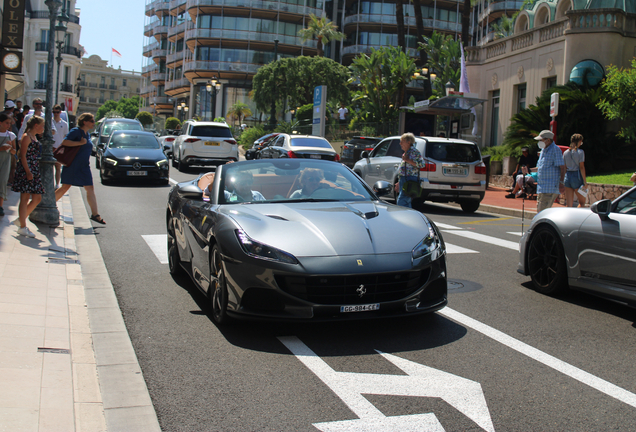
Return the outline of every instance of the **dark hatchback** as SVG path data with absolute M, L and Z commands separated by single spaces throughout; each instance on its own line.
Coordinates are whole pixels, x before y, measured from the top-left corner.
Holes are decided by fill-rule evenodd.
M 113 180 L 144 179 L 158 181 L 163 184 L 169 184 L 169 163 L 162 147 L 153 133 L 142 131 L 114 131 L 106 145 L 98 144 L 97 155 L 97 164 L 100 170 L 100 179 L 104 185 Z
M 269 141 L 273 139 L 280 134 L 276 133 L 271 133 L 266 135 L 265 135 L 254 141 L 252 147 L 245 152 L 245 159 L 250 160 L 259 158 L 258 155 L 261 149 L 265 147 Z
M 370 152 L 374 148 L 376 144 L 382 140 L 383 138 L 359 136 L 355 136 L 350 140 L 344 143 L 342 151 L 340 162 L 352 168 L 356 162 L 361 159 L 361 152 L 366 151 Z

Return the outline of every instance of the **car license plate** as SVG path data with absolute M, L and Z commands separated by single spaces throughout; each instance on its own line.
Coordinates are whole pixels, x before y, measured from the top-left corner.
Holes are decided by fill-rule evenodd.
M 310 154 L 310 158 L 313 159 L 321 159 L 321 155 L 315 154 Z
M 376 304 L 354 305 L 345 306 L 341 306 L 341 310 L 340 308 L 341 313 L 350 312 L 359 312 L 368 311 L 379 310 L 380 305 L 377 302 Z
M 467 169 L 465 168 L 444 168 L 443 171 L 444 175 L 467 175 Z
M 147 176 L 147 171 L 128 171 L 127 174 L 129 176 Z
M 219 146 L 219 143 L 218 142 L 214 142 L 209 141 L 205 142 L 205 145 L 208 146 Z

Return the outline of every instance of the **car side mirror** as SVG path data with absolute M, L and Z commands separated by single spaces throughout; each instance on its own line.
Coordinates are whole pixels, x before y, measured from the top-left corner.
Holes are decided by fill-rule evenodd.
M 92 137 L 96 137 L 98 136 L 98 132 L 92 132 L 90 136 Z
M 163 150 L 166 151 L 170 149 L 170 145 L 163 145 Z
M 105 144 L 103 143 L 98 143 L 97 146 L 98 148 L 103 149 L 105 148 Z
M 612 202 L 608 199 L 604 199 L 596 202 L 592 204 L 590 208 L 592 212 L 598 214 L 601 219 L 605 220 L 609 219 L 609 215 L 611 211 L 611 206 Z
M 360 153 L 360 157 L 363 159 L 369 159 L 369 152 L 365 150 Z
M 192 185 L 187 185 L 179 189 L 178 193 L 181 197 L 196 200 L 203 200 L 203 192 L 197 185 L 191 184 Z
M 393 191 L 393 187 L 389 182 L 383 181 L 379 181 L 374 184 L 372 189 L 376 194 L 378 196 L 384 196 L 389 194 Z

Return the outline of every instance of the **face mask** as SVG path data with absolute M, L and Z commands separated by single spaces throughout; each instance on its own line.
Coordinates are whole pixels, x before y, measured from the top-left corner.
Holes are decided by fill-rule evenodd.
M 544 149 L 546 145 L 544 141 L 540 141 L 538 144 L 538 146 L 540 149 Z

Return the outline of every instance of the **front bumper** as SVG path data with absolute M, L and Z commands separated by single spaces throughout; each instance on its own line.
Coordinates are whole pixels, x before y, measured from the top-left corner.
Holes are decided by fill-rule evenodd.
M 102 173 L 102 177 L 111 180 L 120 179 L 161 180 L 169 180 L 169 170 L 167 166 L 164 170 L 156 166 L 143 166 L 138 170 L 133 169 L 132 166 L 119 166 L 121 165 L 114 166 L 106 164 L 103 164 Z M 140 175 L 130 174 L 134 172 L 146 172 L 146 175 Z

